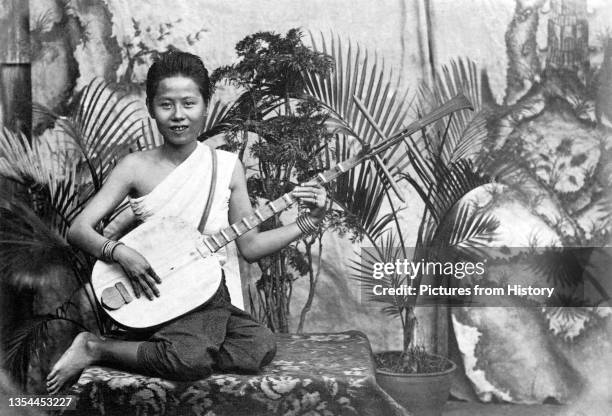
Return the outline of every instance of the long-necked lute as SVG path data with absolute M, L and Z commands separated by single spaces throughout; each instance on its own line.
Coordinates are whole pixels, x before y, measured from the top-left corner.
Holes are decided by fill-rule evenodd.
M 146 221 L 119 240 L 141 253 L 162 280 L 157 286 L 161 295 L 151 300 L 143 296 L 136 298 L 129 280 L 118 263 L 108 263 L 100 260 L 94 265 L 91 282 L 95 296 L 106 312 L 114 321 L 122 326 L 134 329 L 145 329 L 155 327 L 189 312 L 207 302 L 217 290 L 222 278 L 221 266 L 215 253 L 223 247 L 274 215 L 288 208 L 297 201 L 288 193 L 257 209 L 250 215 L 212 235 L 202 235 L 194 227 L 175 217 L 167 217 Z M 321 184 L 325 184 L 358 165 L 366 159 L 377 155 L 395 145 L 404 138 L 422 129 L 431 123 L 455 111 L 472 107 L 464 96 L 459 95 L 382 143 L 340 163 L 312 179 Z

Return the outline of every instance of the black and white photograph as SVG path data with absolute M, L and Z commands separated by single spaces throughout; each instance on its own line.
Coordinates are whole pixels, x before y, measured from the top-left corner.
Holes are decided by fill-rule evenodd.
M 268 416 L 612 416 L 612 1 L 594 0 L 0 0 L 0 416 Z

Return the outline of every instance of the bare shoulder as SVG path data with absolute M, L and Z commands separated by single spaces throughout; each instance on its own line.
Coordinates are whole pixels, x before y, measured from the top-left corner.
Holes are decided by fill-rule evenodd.
M 154 148 L 153 150 L 141 151 L 128 154 L 121 159 L 119 161 L 113 170 L 112 175 L 121 181 L 129 183 L 133 185 L 135 181 L 137 181 L 139 177 L 146 174 L 155 168 L 156 153 Z
M 154 166 L 159 157 L 158 154 L 157 149 L 148 150 L 135 152 L 128 154 L 121 159 L 117 164 L 116 169 L 129 171 L 145 169 Z

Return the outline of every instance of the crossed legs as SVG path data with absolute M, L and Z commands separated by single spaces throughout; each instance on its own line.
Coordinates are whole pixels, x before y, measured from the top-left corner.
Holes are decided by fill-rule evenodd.
M 256 372 L 271 361 L 276 351 L 275 337 L 271 331 L 252 320 L 248 314 L 224 302 L 217 302 L 186 315 L 172 322 L 157 332 L 148 341 L 129 341 L 101 338 L 87 332 L 79 333 L 71 345 L 53 367 L 47 378 L 47 388 L 50 393 L 58 393 L 65 386 L 71 385 L 88 365 L 101 364 L 136 372 L 147 375 L 176 380 L 189 381 L 208 377 L 215 368 L 222 371 Z

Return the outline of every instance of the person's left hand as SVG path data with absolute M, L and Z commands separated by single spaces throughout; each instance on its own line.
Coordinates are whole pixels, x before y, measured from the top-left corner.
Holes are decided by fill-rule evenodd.
M 323 220 L 326 210 L 327 200 L 327 194 L 325 189 L 315 181 L 310 181 L 294 188 L 291 195 L 298 198 L 300 203 L 303 203 L 305 207 L 310 209 L 310 215 L 315 223 L 318 224 Z

